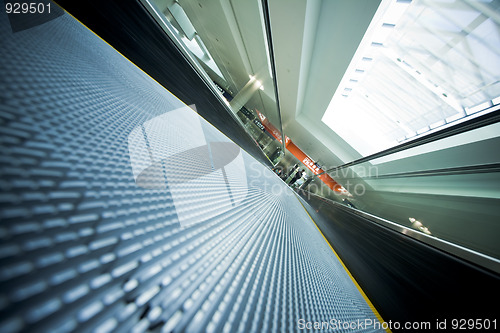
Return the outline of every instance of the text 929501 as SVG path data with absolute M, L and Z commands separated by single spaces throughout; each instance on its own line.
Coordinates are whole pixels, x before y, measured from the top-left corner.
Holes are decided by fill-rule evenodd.
M 43 3 L 45 2 L 25 2 L 5 1 L 5 10 L 7 14 L 50 14 L 52 9 L 52 4 L 49 2 Z

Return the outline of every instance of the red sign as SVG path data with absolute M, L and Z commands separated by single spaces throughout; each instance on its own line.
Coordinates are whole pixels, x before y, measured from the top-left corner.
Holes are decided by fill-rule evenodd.
M 291 153 L 309 169 L 316 175 L 317 175 L 325 171 L 320 168 L 314 164 L 313 160 L 309 157 L 299 148 L 291 141 L 291 139 L 285 136 L 285 146 L 287 150 Z M 260 112 L 257 109 L 256 111 L 263 125 L 268 132 L 276 139 L 282 144 L 281 132 L 272 125 L 267 118 Z M 345 189 L 326 173 L 324 173 L 317 177 L 324 182 L 329 188 L 337 192 L 345 193 L 347 191 Z

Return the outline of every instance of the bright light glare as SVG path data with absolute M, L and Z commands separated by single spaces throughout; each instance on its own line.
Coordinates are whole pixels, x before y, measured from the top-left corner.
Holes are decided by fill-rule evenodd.
M 491 106 L 498 105 L 500 92 L 500 65 L 500 56 L 496 51 L 495 43 L 490 41 L 498 34 L 492 33 L 500 28 L 496 15 L 487 15 L 474 8 L 459 10 L 442 6 L 438 0 L 414 0 L 410 2 L 398 2 L 394 0 L 382 0 L 378 10 L 369 26 L 324 115 L 322 121 L 362 155 L 367 156 L 395 146 L 401 143 L 467 120 L 486 109 L 491 113 Z M 480 18 L 483 23 L 475 27 L 470 27 L 469 23 Z M 466 35 L 457 35 L 457 31 L 465 31 L 472 30 Z
M 363 106 L 352 102 L 353 91 L 358 89 L 357 85 L 363 81 L 367 73 L 374 64 L 374 60 L 370 52 L 374 48 L 373 44 L 382 45 L 394 29 L 394 25 L 398 23 L 408 6 L 408 3 L 399 3 L 393 0 L 383 0 L 378 11 L 364 36 L 356 53 L 323 117 L 322 121 L 360 153 L 365 156 L 377 151 L 393 146 L 394 142 L 386 137 L 383 128 L 375 125 L 380 121 L 373 119 L 363 111 Z
M 361 108 L 353 105 L 349 99 L 341 96 L 335 103 L 335 108 L 342 112 L 326 112 L 322 120 L 327 125 L 360 153 L 364 156 L 371 154 L 374 151 L 382 150 L 391 147 L 394 143 L 390 140 L 388 140 L 381 128 L 377 127 L 374 119 L 367 118 L 367 116 Z M 366 140 L 369 136 L 370 140 Z

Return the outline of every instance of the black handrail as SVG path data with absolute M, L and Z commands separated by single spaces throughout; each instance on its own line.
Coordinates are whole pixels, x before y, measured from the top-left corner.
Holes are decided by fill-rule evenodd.
M 279 100 L 278 85 L 275 65 L 274 50 L 272 36 L 271 25 L 268 0 L 261 0 L 263 12 L 264 23 L 265 25 L 267 38 L 268 42 L 270 62 L 275 96 L 278 115 L 280 129 L 282 141 L 282 151 L 285 155 L 285 136 L 282 123 L 282 119 Z
M 329 172 L 338 170 L 349 167 L 366 162 L 412 148 L 436 141 L 482 127 L 496 123 L 500 121 L 500 107 L 496 105 L 496 110 L 492 112 L 476 117 L 455 125 L 413 140 L 365 157 L 358 159 L 336 167 L 331 168 L 314 176 L 316 177 Z
M 411 177 L 434 176 L 457 175 L 469 174 L 488 173 L 493 173 L 500 172 L 500 163 L 493 163 L 489 164 L 474 165 L 457 167 L 425 170 L 412 171 L 395 173 L 380 175 L 376 175 L 361 177 L 359 178 L 366 179 L 377 179 L 396 178 Z

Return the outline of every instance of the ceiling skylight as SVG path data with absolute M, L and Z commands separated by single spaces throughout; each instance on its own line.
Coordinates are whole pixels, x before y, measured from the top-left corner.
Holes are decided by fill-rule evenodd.
M 325 113 L 322 120 L 363 156 L 369 155 L 451 124 L 466 120 L 471 116 L 498 103 L 500 92 L 500 25 L 498 15 L 500 1 L 483 1 L 478 5 L 468 0 L 419 0 L 407 1 L 383 0 Z

